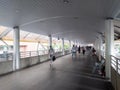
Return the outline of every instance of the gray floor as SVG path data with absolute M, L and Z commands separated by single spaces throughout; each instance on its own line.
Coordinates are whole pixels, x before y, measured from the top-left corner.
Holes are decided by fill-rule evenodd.
M 71 55 L 68 55 L 57 59 L 54 63 L 54 69 L 50 69 L 49 64 L 49 62 L 45 62 L 45 63 L 34 66 L 17 72 L 4 76 L 0 77 L 0 90 L 112 90 L 110 84 L 111 86 L 111 84 L 97 75 L 94 75 L 90 72 L 92 72 L 93 64 L 93 60 L 92 62 L 91 56 L 85 55 L 84 57 L 83 55 L 77 56 L 77 59 L 72 59 Z

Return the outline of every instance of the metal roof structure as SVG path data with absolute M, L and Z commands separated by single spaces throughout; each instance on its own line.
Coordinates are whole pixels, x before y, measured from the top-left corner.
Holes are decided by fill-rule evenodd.
M 119 15 L 120 1 L 118 0 L 66 0 L 68 1 L 64 0 L 0 0 L 0 25 L 1 25 L 12 28 L 15 26 L 19 26 L 21 30 L 22 30 L 39 34 L 46 35 L 48 36 L 50 34 L 55 37 L 65 38 L 65 39 L 74 41 L 77 40 L 78 42 L 85 43 L 92 43 L 95 41 L 96 37 L 99 34 L 96 32 L 100 32 L 104 33 L 105 31 L 105 19 L 108 18 L 112 18 L 119 19 Z
M 21 30 L 20 31 L 20 41 L 25 42 L 48 42 L 48 36 L 38 34 L 34 33 Z M 8 28 L 3 26 L 0 26 L 0 36 L 2 40 L 14 41 L 13 40 L 13 29 Z

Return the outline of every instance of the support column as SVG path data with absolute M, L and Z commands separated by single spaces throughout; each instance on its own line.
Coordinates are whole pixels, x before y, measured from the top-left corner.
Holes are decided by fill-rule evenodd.
M 99 59 L 101 62 L 102 50 L 102 37 L 103 36 L 99 35 Z
M 99 42 L 98 36 L 95 41 L 95 47 L 97 56 L 99 52 L 99 44 L 98 40 Z
M 97 38 L 96 38 L 94 48 L 95 46 L 96 51 L 97 49 Z
M 76 45 L 75 41 L 73 41 L 73 44 Z
M 52 46 L 52 37 L 53 36 L 49 35 L 49 46 Z
M 96 47 L 96 41 L 95 39 L 93 46 L 95 49 Z
M 114 29 L 113 20 L 106 20 L 106 25 L 105 38 L 106 49 L 105 53 L 105 57 L 106 61 L 105 65 L 106 77 L 110 78 L 111 80 L 111 56 L 109 55 L 113 55 L 114 45 Z
M 64 45 L 64 38 L 62 38 L 62 50 L 63 56 L 65 54 Z
M 99 36 L 97 39 L 97 55 L 99 55 Z
M 20 35 L 19 26 L 16 26 L 12 29 L 14 29 L 13 34 L 14 32 L 13 36 L 14 34 L 14 47 L 13 60 L 13 70 L 16 70 L 20 68 Z
M 71 50 L 71 41 L 69 40 L 70 52 Z

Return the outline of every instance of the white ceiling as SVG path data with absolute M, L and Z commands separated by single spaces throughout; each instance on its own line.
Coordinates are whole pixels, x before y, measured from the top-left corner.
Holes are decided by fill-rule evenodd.
M 66 3 L 62 2 L 65 0 L 0 0 L 0 25 L 9 26 L 7 27 L 21 26 L 19 27 L 23 30 L 41 34 L 47 35 L 51 34 L 56 37 L 62 37 L 66 39 L 75 41 L 76 40 L 83 43 L 90 43 L 94 42 L 95 39 L 98 34 L 97 32 L 104 32 L 105 25 L 104 23 L 105 17 L 113 17 L 117 15 L 119 11 L 120 5 L 120 1 L 118 0 L 68 0 L 69 2 L 70 3 Z

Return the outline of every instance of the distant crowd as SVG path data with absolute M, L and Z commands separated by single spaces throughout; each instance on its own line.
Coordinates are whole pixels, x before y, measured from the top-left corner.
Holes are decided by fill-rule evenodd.
M 95 64 L 94 64 L 92 73 L 97 74 L 99 74 L 103 76 L 104 78 L 105 74 L 105 60 L 102 58 L 100 61 L 96 53 L 96 51 L 94 47 L 90 46 L 82 46 L 82 47 L 75 45 L 74 44 L 71 50 L 73 60 L 74 59 L 77 57 L 77 54 L 85 56 L 83 55 L 85 55 L 87 51 L 89 51 L 92 57 L 92 59 L 93 59 Z

